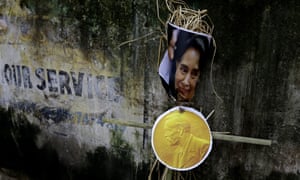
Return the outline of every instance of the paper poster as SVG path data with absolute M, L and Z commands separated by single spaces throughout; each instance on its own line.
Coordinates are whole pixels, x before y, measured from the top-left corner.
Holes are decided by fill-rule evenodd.
M 191 101 L 195 94 L 195 90 L 201 73 L 201 69 L 208 60 L 212 50 L 211 45 L 212 38 L 211 35 L 192 31 L 182 28 L 168 22 L 168 47 L 164 55 L 159 68 L 159 74 L 162 80 L 162 83 L 167 92 L 168 95 L 171 96 L 178 101 L 186 102 Z
M 178 106 L 171 109 L 159 116 L 154 125 L 152 129 L 152 147 L 158 160 L 163 164 L 169 168 L 175 170 L 183 171 L 192 169 L 196 167 L 202 163 L 207 157 L 211 150 L 212 146 L 212 138 L 211 134 L 210 129 L 203 115 L 199 112 L 192 108 L 182 106 Z

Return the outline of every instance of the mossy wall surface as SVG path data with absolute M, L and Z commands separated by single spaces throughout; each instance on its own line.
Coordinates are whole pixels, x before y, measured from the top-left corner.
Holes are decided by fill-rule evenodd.
M 0 71 L 1 130 L 1 148 L 0 163 L 2 172 L 11 176 L 28 176 L 33 179 L 78 179 L 82 178 L 127 179 L 146 179 L 153 157 L 150 145 L 150 130 L 108 123 L 104 120 L 131 121 L 141 123 L 152 124 L 157 116 L 172 106 L 167 98 L 157 73 L 158 65 L 158 49 L 161 35 L 164 30 L 157 17 L 155 1 L 136 0 L 136 1 L 73 0 L 67 1 L 9 0 L 0 2 Z M 214 34 L 217 45 L 217 51 L 212 69 L 208 68 L 202 73 L 194 106 L 206 115 L 214 109 L 216 114 L 207 121 L 213 131 L 228 131 L 236 135 L 274 140 L 277 143 L 271 146 L 263 146 L 215 140 L 212 151 L 207 160 L 199 167 L 192 171 L 196 178 L 209 179 L 298 179 L 300 175 L 300 122 L 299 118 L 300 114 L 300 47 L 299 41 L 300 2 L 296 0 L 285 2 L 278 0 L 268 1 L 248 0 L 244 1 L 226 0 L 194 1 L 187 1 L 193 9 L 207 9 L 215 27 Z M 159 1 L 161 19 L 166 20 L 168 15 L 163 1 Z M 218 96 L 213 92 L 211 79 Z M 59 172 L 54 175 L 52 170 Z

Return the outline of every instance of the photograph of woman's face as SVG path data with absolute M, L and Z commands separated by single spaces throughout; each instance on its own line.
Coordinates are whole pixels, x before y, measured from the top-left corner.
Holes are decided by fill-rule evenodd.
M 200 51 L 193 47 L 189 47 L 185 52 L 180 60 L 176 63 L 175 82 L 175 89 L 177 92 L 177 100 L 182 101 L 190 101 L 193 97 L 195 93 L 196 86 L 200 75 L 200 69 L 199 65 L 200 57 Z
M 195 95 L 198 81 L 200 76 L 200 72 L 203 68 L 207 60 L 207 53 L 210 51 L 209 46 L 211 40 L 211 36 L 207 34 L 194 32 L 186 29 L 181 28 L 175 25 L 168 23 L 168 44 L 166 52 L 163 60 L 160 67 L 159 72 L 163 80 L 163 84 L 169 96 L 174 100 L 181 102 L 187 102 L 191 101 Z

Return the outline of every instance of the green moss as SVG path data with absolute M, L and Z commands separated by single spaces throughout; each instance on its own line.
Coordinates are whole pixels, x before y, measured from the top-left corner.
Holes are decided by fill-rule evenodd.
M 51 0 L 47 1 L 31 0 L 21 0 L 21 7 L 27 8 L 36 15 L 47 16 L 51 18 L 55 17 L 61 21 L 61 23 L 70 23 L 74 24 L 74 21 L 80 22 L 79 23 L 81 47 L 85 48 L 105 48 L 115 46 L 128 39 L 128 33 L 132 28 L 132 2 L 128 0 L 124 1 L 84 0 L 73 0 L 65 1 Z
M 121 158 L 127 161 L 133 161 L 133 157 L 132 153 L 133 149 L 129 143 L 125 141 L 122 137 L 122 131 L 120 130 L 111 130 L 111 148 L 112 152 L 117 158 Z

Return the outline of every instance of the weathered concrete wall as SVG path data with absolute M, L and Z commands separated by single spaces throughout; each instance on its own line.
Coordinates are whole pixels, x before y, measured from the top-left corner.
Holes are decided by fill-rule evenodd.
M 299 79 L 300 58 L 299 39 L 300 2 L 295 0 L 286 2 L 278 1 L 262 1 L 250 0 L 248 1 L 208 1 L 203 4 L 209 11 L 215 25 L 215 37 L 218 48 L 213 70 L 213 77 L 215 88 L 223 101 L 221 101 L 212 94 L 209 79 L 205 79 L 200 91 L 199 104 L 208 112 L 211 108 L 216 110 L 215 116 L 209 122 L 213 130 L 226 131 L 245 136 L 271 139 L 279 142 L 271 147 L 266 147 L 244 144 L 215 141 L 213 152 L 204 166 L 198 170 L 207 179 L 300 179 L 300 143 L 299 134 L 300 123 L 299 114 L 300 110 Z
M 22 175 L 37 179 L 78 179 L 82 178 L 123 179 L 146 179 L 152 155 L 150 144 L 150 130 L 118 125 L 104 122 L 111 119 L 151 124 L 156 117 L 170 106 L 157 74 L 157 54 L 161 27 L 157 18 L 155 2 L 133 1 L 52 1 L 25 0 L 19 1 L 7 0 L 0 3 L 1 14 L 0 49 L 0 73 L 1 131 L 0 141 L 1 145 L 0 158 L 0 165 L 6 174 L 11 174 L 7 169 L 13 169 L 19 173 L 11 173 L 17 177 Z M 300 143 L 299 134 L 300 130 L 299 113 L 300 105 L 299 68 L 299 35 L 300 5 L 297 0 L 292 0 L 288 2 L 247 0 L 242 2 L 232 0 L 228 1 L 186 1 L 194 8 L 208 9 L 215 26 L 214 36 L 217 43 L 217 52 L 212 71 L 214 85 L 221 100 L 213 93 L 208 68 L 202 75 L 195 106 L 207 114 L 214 108 L 217 113 L 208 121 L 213 131 L 229 131 L 234 134 L 252 137 L 272 139 L 278 143 L 270 147 L 220 141 L 215 141 L 210 156 L 199 168 L 193 170 L 193 174 L 204 179 L 298 179 L 300 175 Z M 161 17 L 167 16 L 161 1 Z M 148 35 L 134 42 L 124 43 L 128 40 L 142 37 Z
M 155 32 L 155 27 L 150 27 L 155 18 L 148 19 L 147 14 L 154 16 L 154 3 L 150 6 L 142 2 L 84 1 L 29 1 L 3 1 L 1 5 L 1 20 L 3 27 L 0 38 L 0 59 L 1 83 L 0 90 L 3 121 L 6 126 L 2 126 L 5 137 L 2 141 L 5 148 L 1 154 L 3 155 L 2 167 L 20 170 L 38 179 L 48 175 L 53 179 L 62 176 L 81 178 L 92 178 L 99 177 L 111 179 L 133 179 L 137 177 L 144 164 L 149 162 L 152 155 L 150 144 L 150 130 L 117 125 L 105 122 L 110 120 L 127 121 L 152 124 L 153 120 L 162 110 L 164 95 L 162 90 L 156 93 L 161 87 L 156 73 L 157 59 L 157 48 L 160 35 Z M 137 38 L 149 33 L 153 34 L 134 43 L 121 44 L 128 40 Z M 70 173 L 65 174 L 60 169 L 58 175 L 50 174 L 59 167 L 69 168 Z M 48 167 L 40 166 L 44 159 Z M 25 118 L 20 119 L 24 112 Z M 24 132 L 29 131 L 28 137 Z M 31 132 L 32 127 L 37 130 Z

